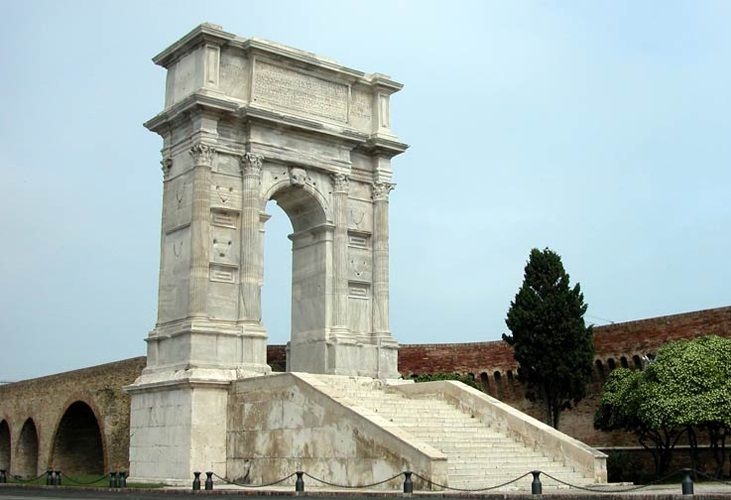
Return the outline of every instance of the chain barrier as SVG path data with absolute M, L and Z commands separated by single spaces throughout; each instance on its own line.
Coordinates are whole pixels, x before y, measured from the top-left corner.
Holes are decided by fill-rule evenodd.
M 304 493 L 304 485 L 303 476 L 330 487 L 345 489 L 367 489 L 387 483 L 404 475 L 403 487 L 404 493 L 413 493 L 412 475 L 423 481 L 430 487 L 435 487 L 450 491 L 470 493 L 488 491 L 505 487 L 533 474 L 531 489 L 532 494 L 542 494 L 542 485 L 539 478 L 541 474 L 562 485 L 571 488 L 591 493 L 609 494 L 633 492 L 652 487 L 662 483 L 666 483 L 669 479 L 680 474 L 683 478 L 681 482 L 683 495 L 693 494 L 693 484 L 690 474 L 695 473 L 710 481 L 731 486 L 731 483 L 715 478 L 703 472 L 686 468 L 675 471 L 647 484 L 628 487 L 614 488 L 608 485 L 604 485 L 596 487 L 578 485 L 565 481 L 546 472 L 538 470 L 530 471 L 511 480 L 492 486 L 480 488 L 463 488 L 453 487 L 433 481 L 417 473 L 409 471 L 402 472 L 380 481 L 361 485 L 347 485 L 331 482 L 302 471 L 298 471 L 273 482 L 260 484 L 245 484 L 229 480 L 212 472 L 207 472 L 206 489 L 213 489 L 212 476 L 225 483 L 245 488 L 260 488 L 278 485 L 296 476 L 295 490 L 299 493 Z M 193 488 L 200 489 L 200 472 L 196 472 Z
M 21 476 L 17 475 L 8 474 L 8 478 L 13 482 L 21 483 L 22 484 L 26 484 L 38 481 L 40 479 L 46 476 L 45 472 L 34 478 L 28 479 L 23 479 Z
M 721 479 L 711 476 L 701 471 L 695 470 L 693 470 L 694 473 L 699 475 L 710 481 L 715 482 L 717 482 L 726 485 L 731 486 L 731 482 L 725 481 Z
M 9 483 L 24 484 L 41 483 L 41 479 L 45 477 L 45 486 L 62 486 L 63 480 L 67 484 L 79 486 L 89 486 L 103 481 L 109 478 L 109 488 L 126 488 L 127 473 L 125 471 L 113 472 L 99 476 L 100 477 L 90 480 L 83 480 L 75 478 L 57 470 L 50 469 L 33 478 L 24 479 L 18 475 L 7 474 L 5 470 L 0 470 L 0 483 Z
M 684 475 L 681 485 L 685 494 L 686 490 L 692 491 L 693 486 L 689 476 L 691 472 L 702 476 L 711 481 L 727 485 L 731 485 L 731 483 L 723 481 L 696 470 L 686 468 L 684 469 L 679 469 L 647 484 L 623 488 L 601 487 L 592 487 L 576 485 L 562 480 L 542 471 L 542 474 L 563 485 L 580 490 L 593 493 L 621 493 L 637 491 L 664 483 L 669 479 L 678 475 Z
M 255 485 L 253 484 L 249 484 L 239 483 L 235 481 L 232 481 L 222 477 L 215 473 L 213 473 L 213 476 L 227 484 L 233 485 L 241 487 L 256 488 L 260 488 L 277 485 L 295 476 L 297 473 L 292 473 L 285 477 L 273 482 Z
M 76 485 L 81 485 L 85 486 L 97 483 L 110 477 L 110 474 L 106 474 L 94 480 L 90 481 L 81 481 L 77 480 L 72 477 L 65 474 L 61 472 L 60 475 L 68 481 Z
M 448 490 L 463 492 L 475 492 L 486 491 L 500 488 L 506 486 L 526 477 L 532 473 L 529 472 L 504 483 L 493 486 L 481 488 L 477 488 L 473 489 L 452 487 L 435 482 L 428 479 L 422 476 L 417 473 L 413 473 L 414 476 L 425 481 L 429 484 Z
M 364 489 L 369 488 L 383 484 L 388 482 L 403 475 L 403 473 L 399 473 L 391 477 L 381 481 L 376 482 L 363 485 L 358 485 L 354 486 L 348 485 L 343 485 L 329 482 L 314 476 L 304 471 L 304 475 L 316 481 L 329 486 L 338 488 L 349 489 Z

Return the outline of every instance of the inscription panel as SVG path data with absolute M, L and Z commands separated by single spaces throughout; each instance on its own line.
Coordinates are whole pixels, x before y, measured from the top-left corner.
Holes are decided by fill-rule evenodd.
M 257 60 L 255 64 L 254 102 L 272 107 L 288 109 L 296 112 L 320 117 L 345 123 L 348 116 L 348 86 L 324 80 L 313 76 L 300 73 Z
M 248 83 L 249 75 L 248 60 L 236 54 L 232 50 L 223 49 L 221 53 L 220 66 L 220 87 L 223 92 L 228 95 L 245 101 L 248 97 Z
M 372 330 L 371 309 L 370 292 L 369 285 L 350 282 L 348 293 L 348 309 L 349 313 L 348 322 L 348 326 L 351 332 L 358 333 L 368 333 Z
M 352 93 L 350 112 L 350 121 L 359 128 L 370 128 L 372 116 L 372 108 L 373 96 L 368 91 L 355 88 Z

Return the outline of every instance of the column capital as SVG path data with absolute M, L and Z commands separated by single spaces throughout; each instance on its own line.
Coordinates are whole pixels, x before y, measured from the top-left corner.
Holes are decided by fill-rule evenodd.
M 194 163 L 194 166 L 203 166 L 212 167 L 216 151 L 215 147 L 202 143 L 196 143 L 189 149 L 189 153 L 193 159 Z
M 386 182 L 376 182 L 372 184 L 373 201 L 387 201 L 390 192 L 395 188 L 395 184 Z
M 242 174 L 247 175 L 251 175 L 260 176 L 261 174 L 264 159 L 263 155 L 247 152 L 241 157 L 240 162 Z
M 347 193 L 349 190 L 349 183 L 350 179 L 347 175 L 340 173 L 331 174 L 331 179 L 332 177 L 335 192 Z

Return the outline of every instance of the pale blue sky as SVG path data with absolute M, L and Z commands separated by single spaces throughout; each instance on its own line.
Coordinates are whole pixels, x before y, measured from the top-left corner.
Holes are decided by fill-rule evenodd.
M 504 316 L 519 286 L 530 248 L 550 247 L 562 255 L 566 269 L 584 290 L 589 322 L 625 321 L 731 304 L 731 202 L 731 1 L 559 1 L 230 1 L 0 1 L 4 18 L 0 37 L 0 231 L 0 380 L 17 380 L 144 354 L 144 338 L 155 323 L 162 179 L 159 165 L 161 140 L 140 125 L 162 109 L 165 72 L 149 59 L 204 20 L 239 35 L 265 38 L 333 58 L 352 68 L 389 74 L 406 87 L 391 100 L 394 131 L 412 147 L 394 161 L 396 189 L 391 196 L 391 324 L 394 335 L 402 344 L 495 340 L 505 331 Z M 273 344 L 288 340 L 289 291 L 288 220 L 275 206 L 268 227 L 264 318 Z

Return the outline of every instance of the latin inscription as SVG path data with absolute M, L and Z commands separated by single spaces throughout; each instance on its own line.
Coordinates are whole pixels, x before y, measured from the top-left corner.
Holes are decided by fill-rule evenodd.
M 338 121 L 345 123 L 347 119 L 348 105 L 348 89 L 346 85 L 331 82 L 312 76 L 303 74 L 257 60 L 255 68 L 255 87 L 253 101 L 259 103 Z
M 360 90 L 354 90 L 352 97 L 351 111 L 350 109 L 351 118 L 368 123 L 371 119 L 372 115 L 371 110 L 373 97 L 367 92 Z

